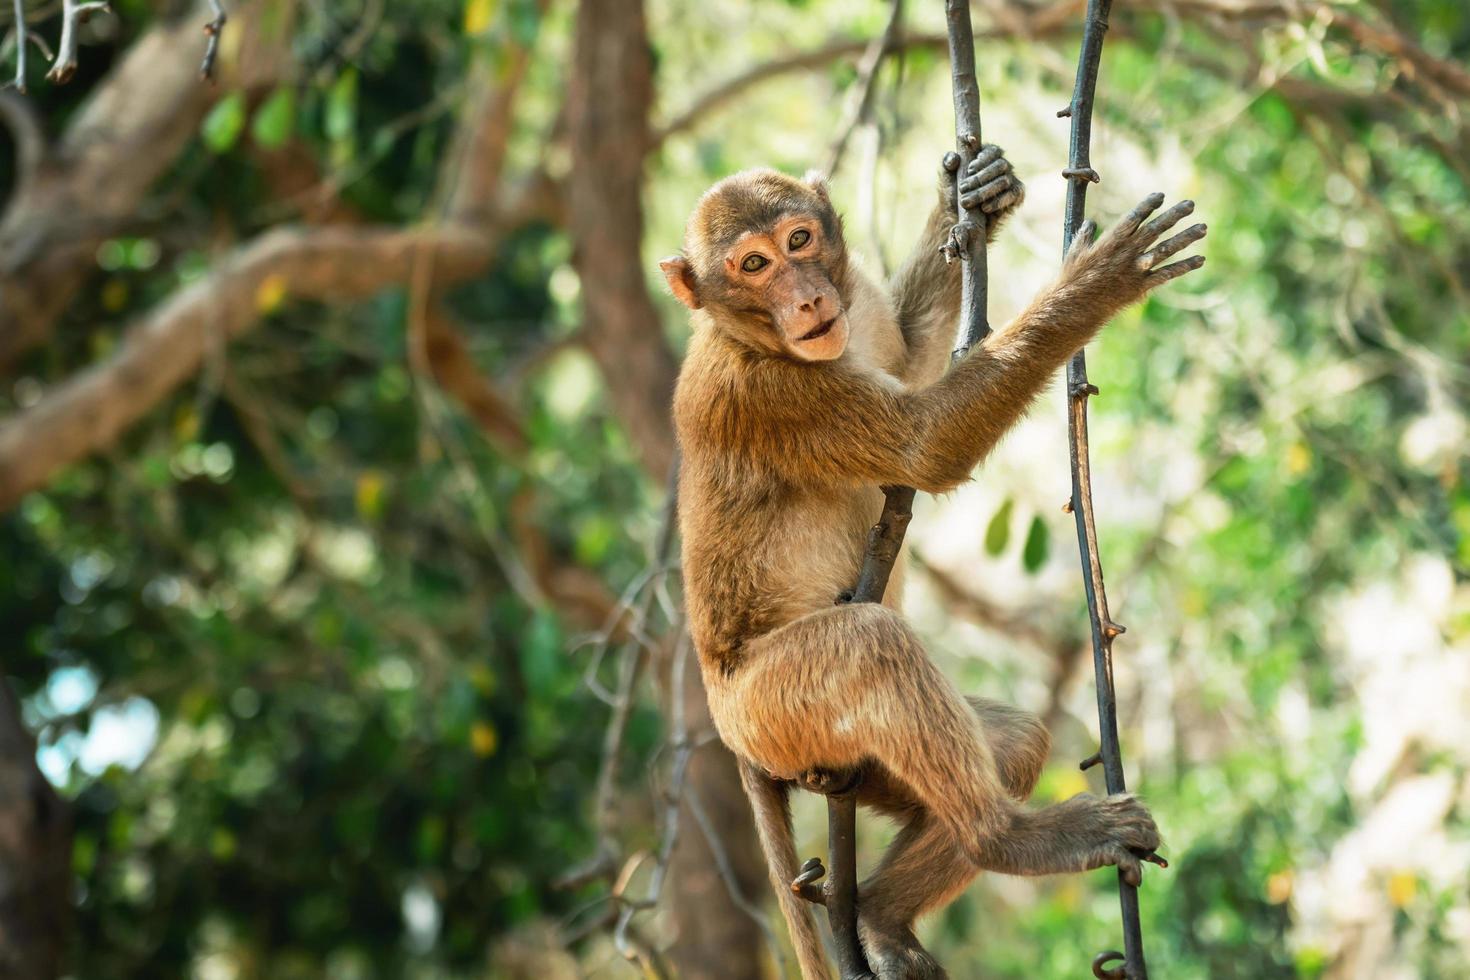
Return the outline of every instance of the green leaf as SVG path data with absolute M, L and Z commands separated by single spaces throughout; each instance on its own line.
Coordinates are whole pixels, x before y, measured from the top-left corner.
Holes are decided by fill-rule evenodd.
M 295 115 L 295 94 L 292 88 L 283 86 L 276 89 L 255 114 L 252 125 L 252 137 L 257 144 L 268 149 L 280 148 L 289 138 L 294 125 Z
M 325 117 L 325 132 L 328 138 L 334 141 L 343 141 L 351 139 L 355 131 L 357 110 L 358 74 L 356 70 L 350 68 L 342 73 L 334 83 L 328 95 Z
M 1027 572 L 1034 574 L 1045 564 L 1049 553 L 1049 529 L 1039 516 L 1034 516 L 1028 531 L 1022 554 L 1023 565 Z
M 1007 498 L 992 518 L 987 527 L 984 542 L 986 552 L 994 557 L 1001 554 L 1005 549 L 1009 541 L 1010 533 L 1010 523 L 1013 507 L 1013 500 Z
M 221 99 L 206 116 L 201 126 L 201 134 L 205 144 L 211 151 L 220 154 L 228 152 L 237 142 L 245 124 L 245 99 L 243 93 L 236 91 Z

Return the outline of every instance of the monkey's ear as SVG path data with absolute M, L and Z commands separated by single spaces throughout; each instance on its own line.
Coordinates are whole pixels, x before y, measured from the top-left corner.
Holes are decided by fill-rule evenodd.
M 803 179 L 806 184 L 812 188 L 825 203 L 830 204 L 831 202 L 827 175 L 815 168 L 807 171 Z
M 691 265 L 684 256 L 676 254 L 660 261 L 659 265 L 664 274 L 671 292 L 678 300 L 691 310 L 699 310 L 703 305 L 696 294 L 694 273 Z

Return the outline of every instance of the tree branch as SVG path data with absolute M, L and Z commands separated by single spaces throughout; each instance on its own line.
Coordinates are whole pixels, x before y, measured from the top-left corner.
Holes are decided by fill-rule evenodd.
M 490 257 L 490 237 L 451 225 L 407 231 L 376 228 L 280 229 L 236 250 L 203 279 L 183 289 L 128 330 L 113 356 L 67 380 L 34 406 L 0 423 L 0 512 L 10 508 L 26 493 L 42 487 L 56 471 L 111 443 L 123 431 L 195 372 L 211 343 L 226 343 L 253 328 L 264 315 L 265 296 L 340 301 L 366 298 L 391 284 L 408 282 L 418 256 L 427 256 L 440 282 L 460 281 L 478 272 Z
M 181 22 L 158 23 L 136 40 L 73 117 L 54 151 L 46 150 L 45 157 L 56 162 L 16 190 L 0 219 L 0 372 L 44 340 L 95 265 L 96 245 L 136 218 L 140 203 L 197 133 L 199 124 L 215 99 L 209 88 L 198 83 L 192 25 Z M 290 53 L 279 38 L 289 35 L 293 8 L 284 7 L 278 34 L 267 38 L 255 27 L 263 5 L 255 4 L 242 16 L 243 44 L 250 47 L 233 80 L 246 87 L 274 82 L 289 71 Z
M 57 84 L 66 84 L 73 77 L 78 65 L 79 27 L 87 21 L 93 13 L 111 11 L 107 2 L 78 2 L 74 0 L 64 0 L 62 29 L 54 63 L 46 78 Z

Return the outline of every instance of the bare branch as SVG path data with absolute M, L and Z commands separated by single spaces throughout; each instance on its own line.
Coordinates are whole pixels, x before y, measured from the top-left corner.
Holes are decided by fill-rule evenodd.
M 870 42 L 858 65 L 857 78 L 853 86 L 827 164 L 826 171 L 829 175 L 835 175 L 840 165 L 848 143 L 857 126 L 869 116 L 878 71 L 884 59 L 892 50 L 902 30 L 903 0 L 892 0 L 892 9 L 884 32 Z
M 831 42 L 823 47 L 766 62 L 739 74 L 696 97 L 688 107 L 651 134 L 649 148 L 654 148 L 671 136 L 693 128 L 756 85 L 784 75 L 821 69 L 832 63 L 865 52 L 873 41 L 867 39 L 844 39 Z M 946 36 L 937 34 L 901 35 L 890 46 L 891 51 L 921 48 L 943 51 L 947 43 Z
M 207 38 L 206 49 L 200 69 L 200 77 L 210 81 L 214 81 L 214 67 L 223 30 L 228 20 L 227 14 L 220 0 L 208 0 L 215 15 L 204 27 Z
M 55 83 L 62 84 L 69 82 L 74 75 L 78 65 L 79 27 L 87 21 L 94 12 L 111 12 L 108 2 L 78 2 L 74 0 L 64 0 L 62 29 L 55 60 L 46 77 Z
M 57 141 L 55 157 L 65 164 L 48 169 L 46 181 L 34 181 L 11 196 L 0 224 L 0 371 L 45 339 L 87 275 L 96 268 L 95 251 L 98 243 L 138 216 L 140 203 L 198 132 L 198 125 L 216 99 L 209 87 L 197 83 L 197 57 L 191 40 L 197 28 L 185 21 L 159 21 L 132 43 L 71 119 Z M 258 3 L 236 19 L 245 23 L 241 41 L 252 51 L 232 76 L 245 86 L 274 83 L 292 69 L 289 49 L 278 35 L 255 30 L 257 14 L 266 6 Z
M 14 0 L 13 4 L 15 21 L 14 28 L 17 49 L 16 54 L 17 62 L 14 86 L 19 93 L 25 94 L 27 90 L 28 31 L 26 21 L 24 7 L 24 0 Z

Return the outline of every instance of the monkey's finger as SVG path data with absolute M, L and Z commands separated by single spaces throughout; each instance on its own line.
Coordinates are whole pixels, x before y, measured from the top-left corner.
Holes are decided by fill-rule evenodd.
M 1142 867 L 1138 860 L 1130 856 L 1127 860 L 1119 860 L 1118 868 L 1126 882 L 1136 888 L 1142 884 Z
M 961 191 L 973 191 L 989 183 L 1010 172 L 1011 166 L 1008 161 L 1001 159 L 995 161 L 982 169 L 961 180 L 960 185 Z
M 1191 200 L 1184 200 L 1177 203 L 1150 221 L 1139 230 L 1138 236 L 1143 243 L 1152 242 L 1173 226 L 1184 217 L 1194 212 L 1195 203 Z
M 992 144 L 987 144 L 982 146 L 976 156 L 969 164 L 967 168 L 967 173 L 973 175 L 983 168 L 998 160 L 1002 159 L 1004 152 L 999 146 Z
M 1115 233 L 1119 235 L 1130 235 L 1163 203 L 1164 195 L 1157 192 L 1147 197 L 1121 220 L 1115 228 Z
M 1151 270 L 1162 261 L 1205 237 L 1208 225 L 1201 223 L 1192 226 L 1175 236 L 1161 243 L 1141 256 L 1139 266 L 1145 270 Z
M 1024 198 L 1024 190 L 1018 183 L 1003 195 L 983 203 L 981 210 L 988 215 L 1003 214 L 1018 206 Z
M 1147 276 L 1150 286 L 1161 284 L 1184 275 L 1201 267 L 1205 264 L 1205 256 L 1194 256 L 1152 271 Z
M 972 189 L 967 193 L 961 193 L 960 204 L 966 208 L 974 208 L 988 201 L 1016 188 L 1018 183 L 1011 174 L 1006 174 L 976 189 Z
M 942 160 L 942 170 L 948 174 L 953 174 L 960 170 L 962 160 L 959 154 L 953 151 L 949 151 L 944 156 Z

